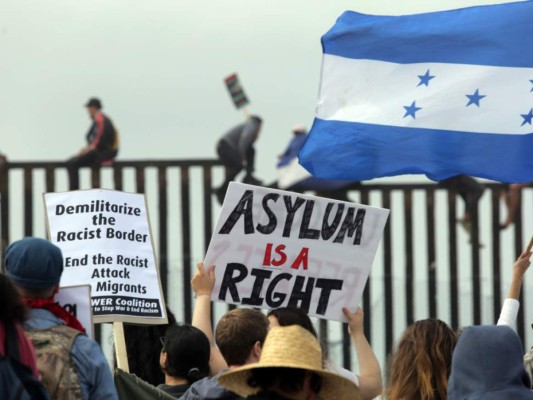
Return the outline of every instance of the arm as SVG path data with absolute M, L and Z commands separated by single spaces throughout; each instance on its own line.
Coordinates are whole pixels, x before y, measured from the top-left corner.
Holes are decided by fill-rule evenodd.
M 191 280 L 191 285 L 196 297 L 196 301 L 193 313 L 192 325 L 202 331 L 207 337 L 211 346 L 210 367 L 212 375 L 216 374 L 227 367 L 225 360 L 215 344 L 213 329 L 211 323 L 211 295 L 215 282 L 214 266 L 210 267 L 206 272 L 202 262 L 198 262 L 197 265 L 198 270 Z
M 343 308 L 343 312 L 347 318 L 349 326 L 348 328 L 359 363 L 360 374 L 359 377 L 359 385 L 363 400 L 369 400 L 374 398 L 381 394 L 383 387 L 381 373 L 381 369 L 378 361 L 364 334 L 363 327 L 363 323 L 364 315 L 362 310 L 359 306 L 355 313 L 351 313 L 347 308 Z
M 512 279 L 507 297 L 504 301 L 497 325 L 512 325 L 515 323 L 519 306 L 519 299 L 524 275 L 530 265 L 530 258 L 532 253 L 526 251 L 520 255 L 513 266 Z
M 239 139 L 238 147 L 239 153 L 243 161 L 247 161 L 247 155 L 250 147 L 252 147 L 259 133 L 259 129 L 258 124 L 252 121 L 245 124 L 242 129 L 242 132 Z
M 96 134 L 94 140 L 90 143 L 88 147 L 91 149 L 97 149 L 102 139 L 104 131 L 104 117 L 102 113 L 97 113 L 94 120 L 96 124 Z
M 82 394 L 84 399 L 95 400 L 118 400 L 118 397 L 111 372 L 108 364 L 98 344 L 88 338 L 84 335 L 78 335 L 75 340 L 71 352 L 72 357 L 79 377 Z

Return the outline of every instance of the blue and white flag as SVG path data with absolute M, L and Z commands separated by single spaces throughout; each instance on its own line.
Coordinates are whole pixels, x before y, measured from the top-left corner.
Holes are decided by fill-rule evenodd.
M 533 1 L 403 16 L 378 16 L 349 12 L 343 14 L 332 29 L 323 36 L 322 43 L 324 52 L 319 97 L 315 119 L 310 135 L 299 155 L 300 163 L 317 178 L 360 180 L 404 174 L 426 174 L 430 179 L 441 180 L 455 175 L 464 174 L 505 182 L 533 182 Z

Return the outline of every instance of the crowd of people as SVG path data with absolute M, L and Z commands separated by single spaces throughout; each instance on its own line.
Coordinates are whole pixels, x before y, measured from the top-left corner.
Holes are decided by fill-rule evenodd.
M 278 308 L 265 313 L 253 308 L 235 308 L 223 315 L 214 329 L 211 320 L 211 293 L 215 285 L 214 265 L 207 268 L 200 262 L 191 283 L 196 299 L 191 324 L 178 324 L 170 312 L 168 325 L 138 326 L 128 324 L 125 333 L 130 371 L 168 395 L 182 399 L 373 399 L 381 395 L 388 400 L 487 399 L 533 399 L 531 381 L 524 364 L 521 340 L 510 327 L 516 319 L 522 282 L 530 263 L 531 252 L 525 251 L 514 264 L 511 284 L 497 326 L 474 326 L 457 333 L 443 321 L 435 319 L 417 321 L 405 330 L 391 358 L 386 386 L 382 379 L 382 369 L 363 331 L 364 313 L 359 309 L 343 308 L 359 367 L 358 373 L 337 366 L 328 356 L 307 313 L 295 307 Z M 15 386 L 30 399 L 118 399 L 111 371 L 98 344 L 86 337 L 84 328 L 74 316 L 55 303 L 54 298 L 63 270 L 63 257 L 60 249 L 46 240 L 28 237 L 10 244 L 5 253 L 5 274 L 0 274 L 0 358 L 0 395 L 8 400 Z M 6 360 L 18 365 L 17 374 L 32 379 L 16 379 L 6 384 Z

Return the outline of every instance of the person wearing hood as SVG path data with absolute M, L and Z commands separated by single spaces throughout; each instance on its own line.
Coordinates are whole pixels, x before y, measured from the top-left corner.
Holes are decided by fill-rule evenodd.
M 448 400 L 500 400 L 504 399 L 521 400 L 533 400 L 533 393 L 530 389 L 530 381 L 523 364 L 523 350 L 521 341 L 515 332 L 507 326 L 474 326 L 466 329 L 461 335 L 453 354 L 447 397 Z

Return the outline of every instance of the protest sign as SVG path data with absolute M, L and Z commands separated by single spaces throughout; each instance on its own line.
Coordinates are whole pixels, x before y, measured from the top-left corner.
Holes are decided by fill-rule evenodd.
M 166 312 L 153 247 L 144 195 L 108 190 L 96 189 L 58 193 L 48 193 L 44 195 L 50 241 L 61 248 L 64 258 L 64 270 L 60 284 L 64 286 L 91 284 L 93 322 L 126 322 L 151 324 L 166 323 Z
M 339 321 L 346 321 L 341 307 L 348 307 L 354 311 L 360 300 L 389 212 L 388 210 L 300 194 L 231 182 L 226 195 L 218 222 L 206 256 L 205 266 L 215 265 L 216 283 L 212 296 L 212 300 L 242 305 L 272 309 L 289 305 L 303 308 L 312 316 Z
M 91 299 L 91 285 L 81 285 L 79 286 L 60 287 L 54 298 L 57 303 L 76 317 L 85 329 L 87 335 L 90 339 L 94 339 L 94 334 L 92 318 Z
M 249 101 L 241 85 L 236 72 L 224 79 L 225 84 L 227 89 L 236 108 L 239 109 L 249 104 Z

